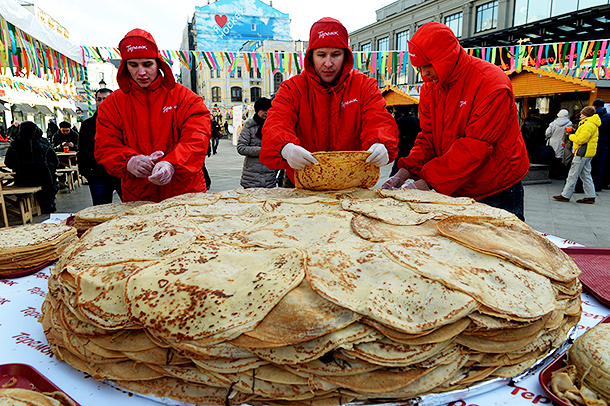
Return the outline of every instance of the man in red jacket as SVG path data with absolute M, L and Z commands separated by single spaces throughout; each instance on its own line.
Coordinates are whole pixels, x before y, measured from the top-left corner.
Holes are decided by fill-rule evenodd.
M 294 182 L 293 171 L 318 162 L 310 152 L 368 150 L 372 151 L 367 160 L 378 167 L 383 166 L 394 160 L 397 153 L 398 131 L 394 118 L 387 112 L 385 102 L 375 80 L 353 69 L 353 55 L 349 47 L 347 30 L 338 20 L 326 17 L 313 24 L 310 31 L 310 38 L 305 60 L 305 71 L 282 83 L 274 99 L 262 132 L 264 134 L 259 160 L 271 170 L 286 169 L 289 178 Z
M 462 47 L 450 28 L 441 23 L 431 22 L 423 25 L 414 35 L 409 43 L 409 56 L 413 66 L 419 67 L 425 83 L 421 88 L 419 110 L 421 130 L 409 155 L 398 161 L 399 172 L 384 183 L 383 188 L 391 189 L 409 185 L 423 189 L 429 185 L 438 192 L 453 196 L 467 196 L 489 205 L 507 210 L 523 219 L 523 187 L 521 181 L 529 171 L 529 160 L 518 122 L 518 115 L 510 80 L 501 69 L 485 61 L 468 55 Z M 405 184 L 408 179 L 417 180 L 414 184 L 410 181 Z
M 202 98 L 180 84 L 176 83 L 170 67 L 160 56 L 156 43 L 149 33 L 140 29 L 135 29 L 126 34 L 119 44 L 122 60 L 117 73 L 117 79 L 120 89 L 109 95 L 99 108 L 97 122 L 97 132 L 95 140 L 95 159 L 104 166 L 110 175 L 120 177 L 123 201 L 145 200 L 158 202 L 170 197 L 191 192 L 206 192 L 206 186 L 202 169 L 210 137 L 210 113 L 203 103 Z

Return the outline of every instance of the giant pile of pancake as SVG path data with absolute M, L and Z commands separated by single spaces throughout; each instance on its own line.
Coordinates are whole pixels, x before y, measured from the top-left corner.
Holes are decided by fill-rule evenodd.
M 41 266 L 58 259 L 65 248 L 77 239 L 77 231 L 72 227 L 64 225 L 48 223 L 37 223 L 0 229 L 0 272 L 0 278 L 17 274 Z
M 395 191 L 358 189 L 329 192 L 276 188 L 185 195 L 131 209 L 127 214 L 93 227 L 65 252 L 53 270 L 41 321 L 55 356 L 96 379 L 108 381 L 129 391 L 174 402 L 213 405 L 240 404 L 294 404 L 323 405 L 407 399 L 430 393 L 462 389 L 491 378 L 515 376 L 564 342 L 581 315 L 579 270 L 567 255 L 510 213 L 463 198 L 452 198 L 435 193 L 404 189 Z

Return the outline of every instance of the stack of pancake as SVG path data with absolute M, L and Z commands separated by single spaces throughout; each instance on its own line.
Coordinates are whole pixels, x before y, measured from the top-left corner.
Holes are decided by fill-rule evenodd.
M 414 190 L 378 191 L 363 189 L 323 192 L 276 188 L 237 190 L 220 193 L 190 194 L 134 208 L 126 214 L 92 228 L 79 241 L 69 247 L 53 270 L 41 321 L 50 344 L 57 357 L 100 380 L 108 380 L 129 391 L 194 404 L 279 404 L 337 405 L 352 401 L 402 400 L 429 393 L 457 390 L 494 377 L 515 376 L 562 343 L 581 315 L 579 270 L 568 256 L 513 215 L 467 199 Z
M 139 201 L 134 202 L 114 203 L 92 206 L 79 211 L 74 218 L 74 227 L 80 230 L 87 230 L 97 225 L 123 215 L 133 208 L 151 202 Z
M 62 392 L 53 392 L 43 393 L 32 390 L 17 388 L 0 388 L 0 405 L 21 406 L 76 406 L 76 403 Z
M 0 229 L 0 249 L 3 253 L 0 257 L 0 277 L 7 276 L 32 269 L 58 259 L 65 248 L 72 242 L 76 240 L 76 229 L 65 225 L 55 224 L 39 223 Z
M 602 322 L 578 337 L 568 351 L 566 360 L 567 365 L 553 372 L 550 381 L 550 389 L 559 399 L 569 405 L 600 406 L 607 406 L 610 398 L 610 324 Z

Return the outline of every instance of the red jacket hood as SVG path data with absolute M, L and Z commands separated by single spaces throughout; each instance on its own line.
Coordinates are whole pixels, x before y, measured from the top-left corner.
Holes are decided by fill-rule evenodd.
M 460 69 L 456 69 L 460 61 L 465 59 L 466 53 L 450 28 L 444 24 L 436 22 L 429 22 L 420 27 L 413 36 L 409 43 L 408 49 L 410 60 L 413 66 L 420 67 L 431 64 L 436 72 L 439 85 L 447 84 L 458 78 L 461 74 Z M 429 78 L 425 77 L 423 81 L 430 82 Z
M 348 36 L 347 31 L 341 22 L 333 18 L 325 17 L 313 24 L 310 30 L 310 39 L 305 59 L 305 71 L 317 81 L 325 86 L 316 73 L 312 62 L 313 50 L 319 48 L 327 47 L 340 48 L 344 49 L 345 56 L 341 74 L 340 74 L 335 86 L 340 84 L 345 81 L 353 67 L 354 61 L 353 53 L 348 45 Z
M 168 89 L 172 89 L 176 83 L 170 66 L 162 57 L 158 49 L 155 41 L 151 34 L 144 30 L 140 29 L 134 29 L 125 35 L 119 45 L 120 49 L 124 43 L 130 40 L 138 42 L 147 42 L 153 46 L 162 79 L 163 85 Z M 117 74 L 117 81 L 121 90 L 128 94 L 133 85 L 138 86 L 133 81 L 127 67 L 126 63 L 128 59 L 122 59 Z M 136 55 L 136 57 L 141 57 L 143 56 Z

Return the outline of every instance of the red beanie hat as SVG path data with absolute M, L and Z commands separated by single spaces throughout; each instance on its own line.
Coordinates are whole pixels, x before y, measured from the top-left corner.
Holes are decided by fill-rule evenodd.
M 341 22 L 333 18 L 328 17 L 324 17 L 313 24 L 310 30 L 309 44 L 308 49 L 313 49 L 325 47 L 342 48 L 349 48 L 348 41 L 348 34 L 346 29 Z
M 148 32 L 138 29 L 134 29 L 125 35 L 125 37 L 119 42 L 119 50 L 123 59 L 150 58 L 154 58 L 159 57 L 159 53 L 158 48 L 154 39 Z
M 163 73 L 163 85 L 167 88 L 172 89 L 175 85 L 175 80 L 171 68 L 165 60 L 161 57 L 156 43 L 151 34 L 144 30 L 136 28 L 127 33 L 123 39 L 119 42 L 119 49 L 122 58 L 117 75 L 117 81 L 121 89 L 126 92 L 129 92 L 131 85 L 130 76 L 127 70 L 126 61 L 130 59 L 145 58 L 156 58 L 160 68 Z

